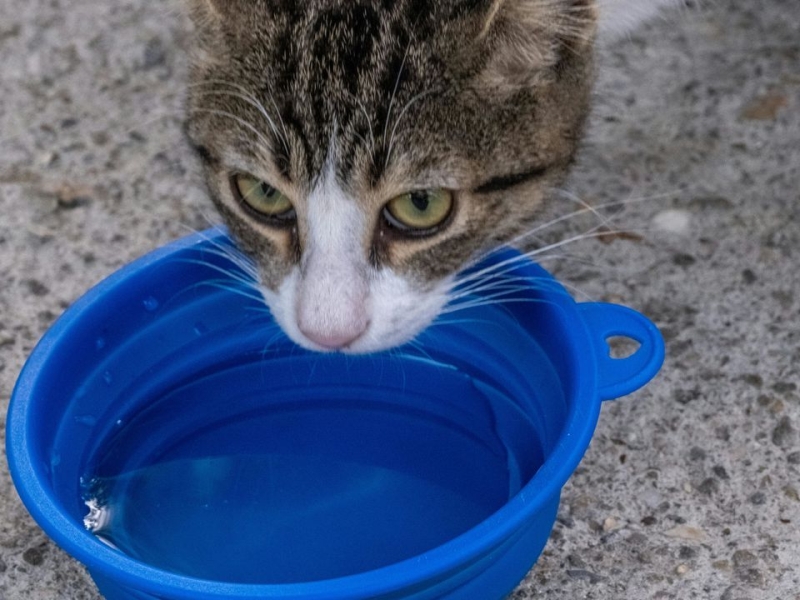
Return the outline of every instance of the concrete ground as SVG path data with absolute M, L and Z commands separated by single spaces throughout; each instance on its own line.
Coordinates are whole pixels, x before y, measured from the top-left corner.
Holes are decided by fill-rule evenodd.
M 646 313 L 663 329 L 669 354 L 661 375 L 643 391 L 605 406 L 593 445 L 563 493 L 560 514 L 547 549 L 512 599 L 744 600 L 800 598 L 800 221 L 800 7 L 795 0 L 711 0 L 647 27 L 605 54 L 590 141 L 569 189 L 595 204 L 623 201 L 612 226 L 631 230 L 574 243 L 545 264 L 576 289 L 577 297 L 621 301 Z M 194 161 L 180 135 L 180 100 L 186 77 L 187 22 L 170 4 L 132 0 L 4 0 L 0 5 L 0 403 L 2 414 L 25 357 L 54 318 L 88 287 L 133 258 L 214 218 Z M 94 600 L 99 596 L 81 567 L 49 542 L 20 505 L 3 461 L 0 465 L 0 600 Z M 595 222 L 578 219 L 552 233 L 555 239 L 588 230 Z

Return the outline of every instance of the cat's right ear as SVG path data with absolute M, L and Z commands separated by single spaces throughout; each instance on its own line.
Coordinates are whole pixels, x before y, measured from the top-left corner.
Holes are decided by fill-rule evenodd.
M 263 20 L 263 16 L 268 13 L 267 2 L 256 0 L 185 0 L 196 23 L 205 24 L 222 24 L 227 25 L 245 22 L 251 22 L 259 17 Z
M 210 50 L 215 54 L 225 53 L 227 40 L 235 39 L 245 44 L 270 30 L 271 20 L 267 18 L 270 12 L 269 3 L 264 0 L 184 0 L 198 35 L 198 44 L 201 49 Z
M 187 0 L 190 8 L 193 18 L 203 20 L 224 18 L 226 8 L 235 3 L 227 0 Z
M 195 29 L 194 60 L 196 65 L 209 65 L 220 63 L 227 51 L 225 31 L 235 26 L 240 21 L 239 17 L 245 12 L 248 7 L 245 2 L 252 3 L 253 0 L 184 0 Z
M 483 0 L 479 4 L 482 14 L 482 24 L 477 40 L 490 58 L 479 80 L 485 86 L 500 90 L 504 89 L 513 90 L 529 86 L 539 80 L 546 79 L 565 57 L 581 57 L 590 52 L 595 36 L 597 21 L 597 9 L 596 0 Z
M 184 5 L 195 28 L 190 56 L 195 68 L 209 67 L 220 63 L 225 51 L 224 36 L 222 32 L 223 16 L 219 9 L 225 0 L 185 0 Z

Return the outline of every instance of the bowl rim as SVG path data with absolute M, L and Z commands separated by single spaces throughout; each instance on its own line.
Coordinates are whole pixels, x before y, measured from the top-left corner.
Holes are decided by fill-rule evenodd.
M 525 527 L 527 520 L 560 493 L 586 451 L 597 424 L 602 403 L 597 390 L 597 359 L 592 351 L 576 356 L 576 346 L 591 347 L 588 328 L 577 309 L 578 305 L 553 278 L 555 292 L 546 289 L 545 294 L 557 296 L 557 302 L 566 312 L 563 324 L 570 330 L 572 363 L 581 367 L 575 370 L 573 397 L 578 401 L 570 403 L 565 423 L 553 451 L 530 481 L 508 502 L 482 522 L 455 538 L 418 556 L 373 570 L 321 581 L 273 584 L 233 583 L 185 576 L 145 564 L 106 545 L 59 509 L 40 470 L 33 463 L 28 449 L 32 442 L 28 415 L 35 401 L 31 396 L 34 386 L 56 343 L 74 319 L 92 308 L 109 290 L 177 253 L 227 241 L 227 232 L 222 227 L 187 236 L 150 252 L 113 273 L 93 287 L 74 303 L 41 338 L 23 367 L 11 396 L 6 425 L 6 451 L 11 475 L 21 499 L 39 525 L 59 546 L 89 569 L 121 585 L 148 593 L 165 594 L 172 598 L 200 599 L 207 598 L 316 598 L 333 600 L 346 598 L 379 596 L 443 579 L 460 568 L 479 562 Z M 526 261 L 520 268 L 526 275 L 553 277 L 535 263 Z M 502 255 L 509 256 L 518 251 L 508 249 Z

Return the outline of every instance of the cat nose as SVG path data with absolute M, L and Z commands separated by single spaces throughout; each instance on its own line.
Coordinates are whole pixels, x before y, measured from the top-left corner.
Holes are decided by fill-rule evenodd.
M 368 322 L 358 323 L 353 329 L 326 331 L 316 331 L 309 328 L 300 327 L 301 332 L 313 343 L 327 350 L 339 350 L 348 346 L 360 337 L 367 330 Z

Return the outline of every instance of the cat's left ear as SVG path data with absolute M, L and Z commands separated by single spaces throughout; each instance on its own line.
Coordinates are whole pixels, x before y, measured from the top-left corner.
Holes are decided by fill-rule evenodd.
M 228 44 L 230 39 L 241 40 L 244 45 L 250 36 L 257 35 L 270 25 L 265 16 L 268 12 L 264 0 L 183 0 L 196 29 L 195 60 L 196 64 L 213 64 L 220 63 L 223 56 L 229 51 Z
M 490 0 L 484 13 L 482 26 L 478 38 L 487 48 L 490 56 L 488 63 L 480 78 L 482 83 L 491 87 L 506 87 L 515 88 L 528 86 L 547 76 L 566 55 L 581 56 L 590 52 L 595 38 L 598 18 L 595 0 Z

